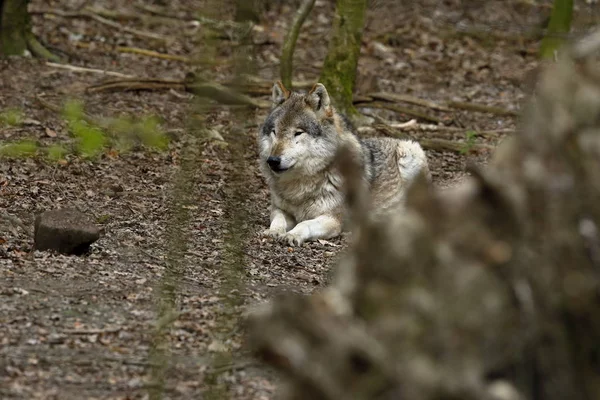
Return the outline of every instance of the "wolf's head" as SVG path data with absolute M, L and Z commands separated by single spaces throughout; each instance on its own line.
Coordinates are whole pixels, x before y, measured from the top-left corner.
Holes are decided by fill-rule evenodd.
M 339 141 L 340 132 L 339 119 L 330 103 L 330 98 L 324 85 L 318 83 L 306 94 L 291 92 L 285 88 L 281 82 L 277 82 L 273 87 L 272 94 L 273 107 L 258 134 L 260 162 L 266 166 L 266 170 L 275 175 L 315 174 L 330 165 L 335 156 Z

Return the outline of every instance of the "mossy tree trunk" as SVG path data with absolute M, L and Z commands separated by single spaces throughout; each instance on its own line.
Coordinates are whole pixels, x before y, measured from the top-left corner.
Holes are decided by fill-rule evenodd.
M 562 46 L 565 41 L 566 37 L 570 30 L 573 8 L 573 0 L 554 0 L 553 8 L 550 20 L 548 24 L 546 35 L 542 41 L 540 51 L 540 56 L 543 58 L 552 58 L 557 50 Z
M 337 0 L 336 11 L 334 19 L 333 33 L 321 75 L 320 80 L 326 87 L 336 106 L 340 111 L 350 114 L 355 113 L 352 103 L 353 92 L 364 24 L 367 0 Z
M 27 7 L 30 0 L 0 0 L 0 55 L 24 55 L 27 49 L 35 56 L 56 62 L 60 61 L 60 58 L 48 51 L 35 37 L 31 31 L 31 22 Z
M 23 55 L 27 48 L 26 32 L 30 31 L 30 20 L 27 8 L 29 0 L 0 0 L 0 52 L 4 55 Z

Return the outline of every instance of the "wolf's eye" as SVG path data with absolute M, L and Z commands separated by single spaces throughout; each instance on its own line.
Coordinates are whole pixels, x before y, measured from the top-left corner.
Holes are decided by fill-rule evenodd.
M 297 137 L 303 134 L 305 132 L 301 131 L 296 131 L 294 135 L 296 137 Z

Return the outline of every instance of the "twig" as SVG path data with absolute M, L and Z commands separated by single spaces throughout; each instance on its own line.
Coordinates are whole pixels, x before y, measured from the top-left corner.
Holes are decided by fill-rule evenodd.
M 315 4 L 315 0 L 304 0 L 296 13 L 292 24 L 285 38 L 280 63 L 280 73 L 283 85 L 291 89 L 292 87 L 292 64 L 294 51 L 300 29 Z
M 161 35 L 128 27 L 103 17 L 87 10 L 80 12 L 66 12 L 59 10 L 47 9 L 49 10 L 37 10 L 36 13 L 50 14 L 68 18 L 86 18 L 91 19 L 103 24 L 122 31 L 130 33 L 136 36 L 167 42 L 167 38 Z
M 211 82 L 198 82 L 192 84 L 186 85 L 186 90 L 196 95 L 209 98 L 223 104 L 232 105 L 241 105 L 250 106 L 258 108 L 270 108 L 270 103 L 252 98 L 220 84 Z
M 152 79 L 128 79 L 124 80 L 118 80 L 106 82 L 99 84 L 90 86 L 86 88 L 86 92 L 91 93 L 95 93 L 105 91 L 121 91 L 144 90 L 159 90 L 170 89 L 185 90 L 185 84 L 183 81 Z
M 489 113 L 497 115 L 506 116 L 517 116 L 520 114 L 515 111 L 506 109 L 499 107 L 490 106 L 479 104 L 466 102 L 448 101 L 448 106 L 453 108 L 465 110 L 485 113 Z
M 180 18 L 176 15 L 165 11 L 163 7 L 154 6 L 150 5 L 142 4 L 134 4 L 134 7 L 142 11 L 158 16 L 165 18 L 174 19 L 178 19 Z
M 444 122 L 441 119 L 431 116 L 419 111 L 409 109 L 395 104 L 383 102 L 379 102 L 375 101 L 377 102 L 361 103 L 356 106 L 359 108 L 376 108 L 385 109 L 399 113 L 413 116 L 426 121 L 434 122 L 440 124 Z
M 407 103 L 421 106 L 429 108 L 434 110 L 447 112 L 452 111 L 450 108 L 427 100 L 422 99 L 412 96 L 404 94 L 400 94 L 380 92 L 366 94 L 367 96 L 372 98 L 376 100 L 382 100 L 390 102 L 403 102 Z
M 119 332 L 125 329 L 118 327 L 113 327 L 111 328 L 97 329 L 93 328 L 87 329 L 71 329 L 63 330 L 62 333 L 67 334 L 83 334 L 81 335 L 96 334 L 115 333 Z
M 269 108 L 268 102 L 255 99 L 238 92 L 233 88 L 227 86 L 235 86 L 236 84 L 223 85 L 213 82 L 189 82 L 185 80 L 149 79 L 126 79 L 106 82 L 96 85 L 89 86 L 86 91 L 91 93 L 95 93 L 103 91 L 155 90 L 172 89 L 183 90 L 202 97 L 207 97 L 220 103 L 228 105 L 237 105 L 250 106 L 258 108 Z
M 164 42 L 168 41 L 166 37 L 150 32 L 139 30 L 134 28 L 130 28 L 90 12 L 87 12 L 83 15 L 86 15 L 90 18 L 96 21 L 106 25 L 132 34 L 139 37 L 143 37 L 160 41 Z
M 493 146 L 485 144 L 481 144 L 475 143 L 471 144 L 442 139 L 436 139 L 422 138 L 418 140 L 418 141 L 424 149 L 439 151 L 449 151 L 461 153 L 470 153 L 491 152 L 496 148 Z
M 117 46 L 116 50 L 123 53 L 131 53 L 140 55 L 169 60 L 185 62 L 186 63 L 191 63 L 191 59 L 184 56 L 167 54 L 145 49 L 133 47 L 129 47 Z
M 248 368 L 257 365 L 257 361 L 244 361 L 242 362 L 236 362 L 238 363 L 233 362 L 222 365 L 217 366 L 210 368 L 210 373 L 218 375 L 224 373 L 224 372 L 235 371 Z
M 65 69 L 75 72 L 86 72 L 106 75 L 108 76 L 112 76 L 124 78 L 132 78 L 133 76 L 117 72 L 103 70 L 76 66 L 67 64 L 59 64 L 52 62 L 46 62 L 46 65 L 54 68 Z
M 406 123 L 387 123 L 392 128 L 401 129 L 405 131 L 437 132 L 458 133 L 464 133 L 468 131 L 474 132 L 476 136 L 489 137 L 496 137 L 500 134 L 511 134 L 516 133 L 514 129 L 479 130 L 473 129 L 468 129 L 456 127 L 451 127 L 427 124 L 417 124 L 415 120 L 412 120 Z M 411 121 L 415 121 L 414 123 L 410 123 Z

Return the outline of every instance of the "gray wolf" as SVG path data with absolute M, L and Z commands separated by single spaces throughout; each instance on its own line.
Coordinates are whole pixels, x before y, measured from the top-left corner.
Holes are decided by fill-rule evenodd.
M 292 246 L 298 246 L 306 241 L 331 238 L 339 235 L 347 225 L 344 185 L 343 177 L 335 160 L 336 155 L 341 146 L 351 149 L 354 156 L 360 161 L 362 177 L 369 190 L 373 212 L 382 212 L 402 204 L 406 190 L 420 172 L 430 176 L 425 154 L 418 142 L 388 138 L 359 138 L 347 118 L 335 110 L 324 85 L 318 83 L 307 93 L 292 92 L 286 89 L 281 82 L 277 82 L 272 88 L 272 109 L 258 133 L 259 163 L 260 169 L 270 189 L 271 199 L 270 227 L 262 233 L 288 243 Z

